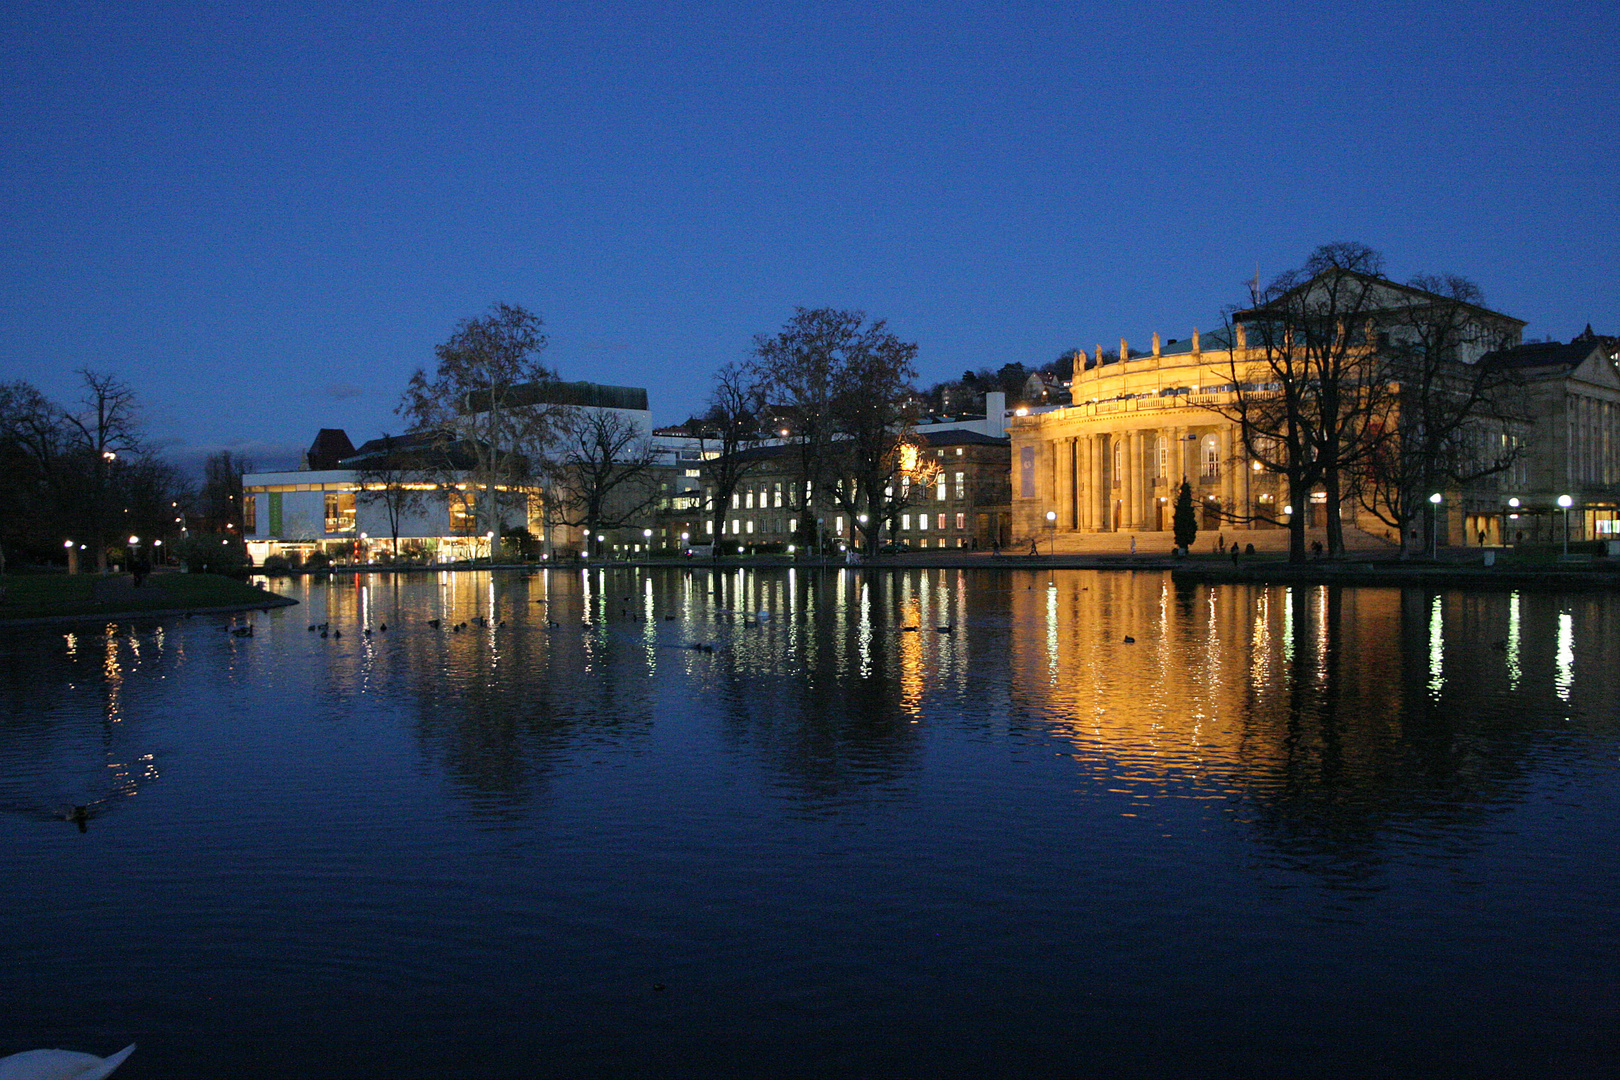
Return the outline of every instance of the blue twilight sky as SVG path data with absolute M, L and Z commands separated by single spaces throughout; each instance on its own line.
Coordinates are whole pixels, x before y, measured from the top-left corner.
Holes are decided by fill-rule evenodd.
M 1620 167 L 1620 21 L 1611 2 L 1243 4 L 849 3 L 39 3 L 11 0 L 1 14 L 0 380 L 24 379 L 66 402 L 81 366 L 117 373 L 140 394 L 149 431 L 180 462 L 230 448 L 269 468 L 291 464 L 321 426 L 344 427 L 356 442 L 403 427 L 393 410 L 408 377 L 461 320 L 504 300 L 541 313 L 552 337 L 547 359 L 566 378 L 648 387 L 656 422 L 676 422 L 704 405 L 713 370 L 786 322 L 795 305 L 861 308 L 918 346 L 922 383 L 1012 361 L 1040 364 L 1069 349 L 1211 328 L 1248 279 L 1298 265 L 1317 243 L 1353 238 L 1385 251 L 1391 277 L 1450 270 L 1475 279 L 1491 306 L 1528 321 L 1530 337 L 1620 331 Z

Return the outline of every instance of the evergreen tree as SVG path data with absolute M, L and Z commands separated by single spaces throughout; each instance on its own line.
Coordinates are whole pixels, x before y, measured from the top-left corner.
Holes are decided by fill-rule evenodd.
M 1198 528 L 1192 490 L 1189 481 L 1184 477 L 1175 504 L 1172 524 L 1176 546 L 1187 552 L 1195 540 Z

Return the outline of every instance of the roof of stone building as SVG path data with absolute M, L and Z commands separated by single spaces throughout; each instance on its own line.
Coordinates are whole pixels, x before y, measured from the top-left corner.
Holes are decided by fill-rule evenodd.
M 477 466 L 474 448 L 466 442 L 436 431 L 423 431 L 394 436 L 385 436 L 367 441 L 341 462 L 341 468 L 357 470 L 420 470 L 446 468 L 454 470 L 468 470 Z
M 614 386 L 584 382 L 544 381 L 514 387 L 509 405 L 518 406 L 541 405 L 558 405 L 642 411 L 649 411 L 648 396 L 645 388 Z
M 355 449 L 344 429 L 321 429 L 305 455 L 305 464 L 307 469 L 318 471 L 336 469 L 342 459 L 355 453 Z
M 1578 339 L 1572 342 L 1533 342 L 1484 354 L 1480 359 L 1481 364 L 1509 368 L 1556 368 L 1567 370 L 1578 366 L 1589 358 L 1594 351 L 1601 351 L 1601 343 L 1591 339 Z
M 917 436 L 929 446 L 934 447 L 965 445 L 976 445 L 1010 447 L 1009 437 L 997 437 L 962 428 L 949 428 L 944 430 L 916 430 Z

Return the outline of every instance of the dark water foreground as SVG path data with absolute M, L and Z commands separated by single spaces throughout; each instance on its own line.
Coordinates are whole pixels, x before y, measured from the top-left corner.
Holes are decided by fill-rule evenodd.
M 223 616 L 69 634 L 37 630 L 0 633 L 0 1053 L 54 1045 L 102 1053 L 140 1043 L 117 1077 L 1319 1076 L 1608 1076 L 1620 1071 L 1620 604 L 1612 595 L 1172 585 L 1167 574 L 940 570 L 877 574 L 612 570 L 304 583 L 303 606 L 253 615 L 253 637 L 225 633 Z

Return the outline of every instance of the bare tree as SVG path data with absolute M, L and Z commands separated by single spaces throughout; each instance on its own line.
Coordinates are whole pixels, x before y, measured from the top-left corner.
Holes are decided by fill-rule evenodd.
M 1285 476 L 1294 513 L 1288 518 L 1290 561 L 1305 561 L 1305 511 L 1314 488 L 1320 484 L 1325 490 L 1329 552 L 1343 552 L 1341 510 L 1343 474 L 1370 451 L 1388 416 L 1390 401 L 1375 364 L 1368 363 L 1367 321 L 1384 297 L 1379 286 L 1382 255 L 1360 244 L 1342 243 L 1318 247 L 1301 268 L 1285 272 L 1264 289 L 1252 285 L 1249 306 L 1230 313 L 1235 338 L 1241 330 L 1247 349 L 1233 348 L 1230 354 L 1231 396 L 1211 409 L 1237 422 L 1246 453 L 1267 470 Z
M 656 472 L 656 461 L 650 439 L 622 414 L 608 409 L 586 407 L 577 410 L 565 425 L 550 472 L 557 518 L 564 525 L 587 529 L 587 543 L 601 536 L 603 531 L 639 523 L 663 494 Z
M 539 472 L 561 422 L 571 413 L 567 407 L 537 403 L 533 385 L 557 379 L 556 373 L 539 360 L 546 344 L 541 318 L 520 307 L 498 303 L 482 318 L 462 320 L 451 338 L 435 348 L 438 364 L 432 378 L 421 368 L 413 374 L 397 412 L 409 420 L 417 432 L 433 432 L 447 462 L 457 448 L 473 454 L 471 502 L 477 531 L 495 533 L 491 550 L 498 546 L 501 529 L 503 496 Z
M 795 316 L 774 338 L 756 337 L 752 371 L 770 410 L 782 422 L 798 482 L 790 485 L 789 505 L 800 512 L 799 535 L 806 546 L 819 546 L 818 514 L 828 503 L 843 508 L 857 522 L 866 515 L 863 539 L 868 549 L 875 551 L 883 522 L 891 520 L 906 497 L 900 478 L 919 460 L 910 432 L 913 418 L 907 400 L 913 395 L 915 344 L 899 341 L 880 319 L 868 324 L 864 312 L 797 308 Z
M 776 336 L 757 335 L 750 374 L 766 396 L 765 406 L 775 426 L 791 449 L 793 483 L 788 485 L 787 506 L 798 512 L 798 539 L 806 549 L 820 550 L 822 538 L 818 525 L 820 510 L 827 504 L 828 454 L 835 433 L 832 412 L 836 391 L 835 378 L 845 345 L 864 319 L 862 313 L 800 308 Z
M 59 533 L 66 523 L 66 486 L 71 450 L 61 410 L 29 383 L 0 384 L 0 499 L 8 509 L 0 518 L 0 572 L 4 567 L 4 544 L 9 543 L 40 553 L 63 542 Z
M 114 376 L 84 368 L 78 372 L 83 382 L 83 391 L 77 408 L 62 413 L 78 450 L 88 467 L 79 473 L 86 482 L 82 495 L 80 516 L 95 547 L 97 570 L 105 571 L 107 563 L 107 541 L 112 527 L 111 502 L 111 480 L 121 456 L 127 461 L 144 447 L 139 428 L 136 396 L 131 388 Z
M 720 553 L 727 507 L 734 493 L 757 463 L 741 453 L 745 448 L 758 442 L 761 400 L 758 388 L 750 382 L 747 369 L 737 363 L 727 363 L 717 371 L 708 411 L 694 426 L 701 457 L 699 468 L 705 481 L 706 504 L 704 509 L 710 519 L 716 554 Z
M 355 467 L 357 485 L 356 500 L 361 505 L 381 508 L 388 526 L 391 544 L 390 551 L 393 558 L 398 559 L 401 524 L 406 515 L 419 511 L 425 506 L 427 493 L 433 486 L 417 458 L 412 455 L 410 449 L 387 433 L 383 433 L 376 453 L 365 456 Z
M 243 497 L 242 478 L 244 474 L 254 471 L 254 463 L 227 450 L 210 455 L 204 462 L 204 479 L 201 495 L 201 513 L 205 528 L 213 532 L 234 531 L 240 536 L 243 523 Z
M 1512 467 L 1519 454 L 1519 435 L 1529 423 L 1516 392 L 1519 380 L 1511 369 L 1476 363 L 1482 354 L 1512 344 L 1515 336 L 1493 313 L 1484 311 L 1482 291 L 1473 282 L 1455 275 L 1419 275 L 1411 279 L 1405 303 L 1382 313 L 1390 328 L 1384 332 L 1378 355 L 1384 384 L 1395 388 L 1394 422 L 1377 433 L 1370 453 L 1351 474 L 1352 487 L 1362 507 L 1400 532 L 1402 558 L 1411 555 L 1410 539 L 1435 490 L 1464 486 Z
M 863 328 L 858 323 L 843 345 L 834 375 L 833 424 L 835 436 L 829 447 L 831 465 L 837 478 L 831 488 L 835 501 L 860 528 L 864 547 L 869 554 L 877 553 L 882 531 L 909 504 L 913 481 L 927 482 L 920 470 L 928 465 L 914 436 L 915 410 L 909 403 L 917 345 L 901 341 L 887 330 L 885 321 L 878 320 Z

